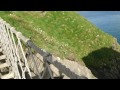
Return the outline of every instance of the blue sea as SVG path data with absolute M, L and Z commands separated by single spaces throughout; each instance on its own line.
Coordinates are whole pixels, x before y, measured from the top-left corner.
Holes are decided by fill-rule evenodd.
M 79 11 L 78 13 L 83 16 L 87 18 L 87 19 L 98 27 L 105 32 L 108 33 L 117 38 L 117 39 L 120 44 L 120 11 Z

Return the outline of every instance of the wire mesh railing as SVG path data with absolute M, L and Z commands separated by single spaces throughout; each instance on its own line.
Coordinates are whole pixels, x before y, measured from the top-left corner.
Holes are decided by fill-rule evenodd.
M 9 68 L 10 72 L 14 72 L 14 79 L 48 79 L 54 79 L 54 71 L 52 70 L 50 65 L 52 65 L 56 67 L 59 71 L 63 73 L 67 76 L 72 79 L 83 79 L 87 77 L 82 77 L 76 74 L 60 62 L 53 55 L 38 47 L 29 39 L 24 36 L 23 36 L 21 32 L 17 32 L 14 27 L 12 27 L 2 19 L 0 19 L 0 40 L 1 46 L 3 50 L 3 52 L 6 56 L 7 60 L 6 60 L 9 65 Z M 60 77 L 62 76 L 59 73 Z

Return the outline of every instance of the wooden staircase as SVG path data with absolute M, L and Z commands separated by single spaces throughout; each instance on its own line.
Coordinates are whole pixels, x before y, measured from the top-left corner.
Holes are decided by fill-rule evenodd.
M 3 51 L 0 45 L 0 79 L 13 79 L 14 77 L 14 73 L 13 72 L 9 72 L 9 68 L 10 68 L 8 64 L 6 62 L 6 57 L 3 53 L 2 51 Z

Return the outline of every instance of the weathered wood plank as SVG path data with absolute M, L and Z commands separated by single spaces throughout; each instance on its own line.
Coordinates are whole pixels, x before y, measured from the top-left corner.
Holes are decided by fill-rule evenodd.
M 4 64 L 0 64 L 0 69 L 10 66 L 6 63 L 2 63 Z
M 0 56 L 0 60 L 6 59 L 6 57 L 7 56 L 4 55 Z
M 14 78 L 14 73 L 12 71 L 11 73 L 1 76 L 1 79 L 9 79 Z

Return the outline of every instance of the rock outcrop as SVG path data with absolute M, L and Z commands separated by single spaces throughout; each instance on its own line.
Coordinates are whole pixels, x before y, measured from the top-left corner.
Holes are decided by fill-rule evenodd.
M 73 72 L 81 77 L 85 77 L 89 79 L 96 79 L 96 78 L 86 66 L 78 63 L 74 61 L 66 60 L 68 59 L 62 60 L 58 57 L 57 56 L 57 61 L 61 63 L 63 65 L 67 67 L 65 68 L 68 68 Z M 65 74 L 58 70 L 59 69 L 54 66 L 55 65 L 50 64 L 50 67 L 53 73 L 53 75 L 55 78 L 59 77 L 57 78 L 63 77 L 63 79 L 71 79 L 65 75 Z M 36 63 L 39 64 L 38 67 L 38 68 L 42 74 L 42 70 L 44 69 L 43 65 L 44 67 L 43 62 L 43 57 L 39 54 L 34 55 L 38 58 L 35 58 Z M 37 76 L 37 72 L 36 69 L 34 69 L 32 64 L 34 63 L 30 61 L 32 60 L 30 60 L 29 63 L 31 67 L 31 70 L 32 68 L 35 73 Z M 45 76 L 46 79 L 50 78 L 50 74 L 49 76 L 46 72 L 46 78 Z M 40 64 L 41 62 L 41 66 Z

